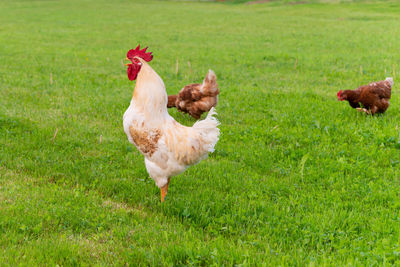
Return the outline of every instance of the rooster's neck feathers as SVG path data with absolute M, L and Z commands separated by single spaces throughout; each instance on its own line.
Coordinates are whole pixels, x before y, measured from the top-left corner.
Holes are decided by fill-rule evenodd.
M 160 77 L 150 66 L 144 59 L 140 59 L 142 65 L 141 69 L 138 74 L 132 100 L 135 106 L 144 110 L 153 112 L 154 116 L 151 117 L 157 118 L 164 117 L 162 115 L 168 114 L 167 111 L 167 94 L 165 89 L 165 85 Z

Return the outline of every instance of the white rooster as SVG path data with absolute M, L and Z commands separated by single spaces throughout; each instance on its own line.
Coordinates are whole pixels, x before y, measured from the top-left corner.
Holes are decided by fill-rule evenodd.
M 213 115 L 217 114 L 212 108 L 204 120 L 198 121 L 191 127 L 184 126 L 175 121 L 168 113 L 167 108 L 167 95 L 164 83 L 157 73 L 149 66 L 147 62 L 151 61 L 153 57 L 150 53 L 146 53 L 147 48 L 140 50 L 140 45 L 135 49 L 128 50 L 127 58 L 132 62 L 128 65 L 127 73 L 130 80 L 137 79 L 131 102 L 123 117 L 123 125 L 129 141 L 135 145 L 140 152 L 144 155 L 146 168 L 150 176 L 161 190 L 161 202 L 164 202 L 170 180 L 170 178 L 182 172 L 189 166 L 197 163 L 207 157 L 208 153 L 214 151 L 214 147 L 219 138 L 218 120 Z

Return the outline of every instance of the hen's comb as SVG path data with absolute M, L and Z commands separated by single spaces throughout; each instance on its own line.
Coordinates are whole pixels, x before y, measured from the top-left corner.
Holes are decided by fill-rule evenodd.
M 141 58 L 146 61 L 149 62 L 153 59 L 152 52 L 145 53 L 148 47 L 144 48 L 145 49 L 140 50 L 140 44 L 134 49 L 132 49 L 128 51 L 127 56 L 128 59 L 132 59 L 136 56 Z
M 342 91 L 343 90 L 340 90 L 337 94 L 338 99 L 341 95 Z

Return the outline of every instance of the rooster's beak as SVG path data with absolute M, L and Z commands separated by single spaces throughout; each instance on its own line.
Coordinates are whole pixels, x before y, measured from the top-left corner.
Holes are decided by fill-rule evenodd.
M 132 63 L 127 63 L 123 65 L 128 66 Z M 126 56 L 125 60 L 129 60 L 128 56 L 127 58 Z

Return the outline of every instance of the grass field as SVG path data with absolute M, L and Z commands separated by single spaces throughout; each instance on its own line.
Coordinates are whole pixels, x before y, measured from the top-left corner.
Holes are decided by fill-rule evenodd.
M 370 265 L 374 266 L 400 264 L 400 135 L 398 126 L 400 111 L 397 76 L 400 71 L 400 5 L 392 2 L 289 5 L 283 2 L 253 5 L 219 3 L 91 0 L 83 1 L 3 1 L 0 7 L 0 265 L 117 265 L 255 265 Z M 122 116 L 129 104 L 134 84 L 128 80 L 122 61 L 127 51 L 139 44 L 149 46 L 154 55 L 151 65 L 163 78 L 169 93 L 176 93 L 185 84 L 201 81 L 209 68 L 216 72 L 221 90 L 218 110 L 222 133 L 215 154 L 172 180 L 167 201 L 161 206 L 159 191 L 146 172 L 142 156 L 127 140 L 122 127 Z M 395 82 L 391 106 L 383 116 L 367 117 L 336 100 L 336 91 L 351 88 L 393 75 Z M 171 114 L 184 125 L 192 125 L 194 120 L 172 109 Z M 176 61 L 180 69 L 176 75 Z

